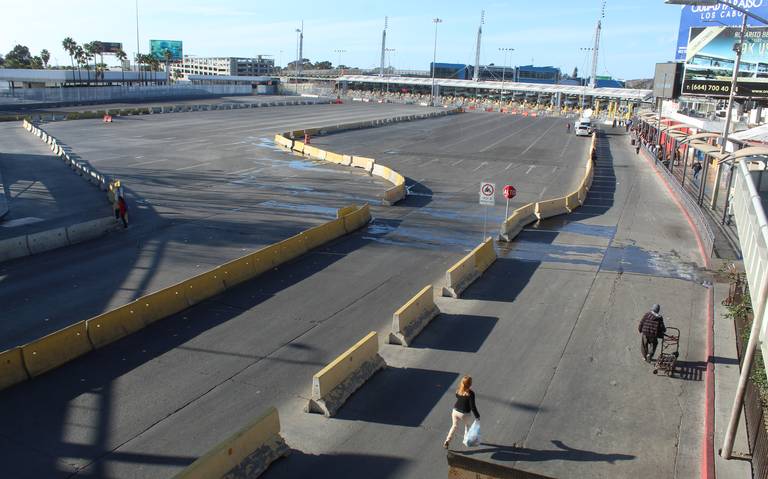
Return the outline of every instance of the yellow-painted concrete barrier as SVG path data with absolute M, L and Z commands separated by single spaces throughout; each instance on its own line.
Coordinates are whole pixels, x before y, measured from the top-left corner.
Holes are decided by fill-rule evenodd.
M 147 325 L 182 311 L 189 306 L 185 293 L 184 284 L 177 284 L 144 296 L 135 301 L 138 310 L 142 320 Z
M 433 318 L 437 316 L 440 312 L 434 301 L 434 289 L 432 285 L 424 286 L 424 288 L 393 314 L 392 331 L 389 338 L 391 344 L 399 344 L 407 347 L 413 340 L 428 324 Z
M 81 321 L 22 346 L 23 361 L 31 378 L 35 377 L 59 366 L 94 349 L 88 338 L 85 321 Z
M 359 388 L 380 369 L 387 365 L 379 354 L 379 348 L 378 333 L 372 331 L 350 348 L 313 376 L 311 398 L 306 409 L 307 412 L 324 414 L 327 418 L 333 416 L 351 394 Z
M 444 296 L 458 298 L 462 292 L 484 272 L 497 258 L 492 238 L 487 239 L 449 269 L 446 273 L 446 284 L 442 292 Z
M 355 211 L 343 216 L 345 232 L 350 233 L 360 228 L 368 223 L 371 218 L 369 205 L 366 204 Z
M 135 301 L 125 305 L 114 309 L 89 319 L 85 321 L 87 334 L 90 341 L 94 348 L 98 349 L 144 328 L 146 324 L 141 315 L 142 311 L 139 304 Z
M 293 140 L 290 139 L 280 134 L 276 134 L 274 140 L 277 145 L 283 148 L 290 149 L 292 149 L 293 145 Z
M 27 380 L 29 376 L 24 366 L 22 354 L 22 350 L 19 346 L 5 351 L 0 352 L 0 390 L 7 388 L 23 381 Z
M 223 441 L 174 477 L 174 479 L 247 479 L 257 478 L 267 470 L 270 464 L 281 457 L 288 455 L 290 451 L 280 433 L 280 424 L 278 412 L 274 407 L 270 408 L 242 429 Z
M 515 238 L 523 229 L 527 225 L 538 220 L 536 213 L 536 203 L 530 203 L 514 210 L 510 216 L 502 223 L 500 231 L 499 239 L 508 242 Z
M 195 276 L 184 281 L 178 284 L 183 288 L 188 304 L 191 306 L 225 291 L 226 287 L 224 283 L 222 275 L 215 269 Z
M 293 144 L 293 151 L 295 151 L 299 153 L 303 153 L 304 151 L 305 144 L 301 141 L 294 141 Z

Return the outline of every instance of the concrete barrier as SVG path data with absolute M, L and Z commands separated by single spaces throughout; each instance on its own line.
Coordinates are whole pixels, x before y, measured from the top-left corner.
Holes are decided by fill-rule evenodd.
M 31 254 L 36 254 L 69 245 L 65 226 L 53 229 L 27 235 L 27 243 Z
M 120 224 L 112 217 L 104 217 L 68 226 L 66 229 L 66 233 L 69 245 L 72 245 L 102 236 L 110 232 L 120 228 Z
M 350 396 L 380 369 L 384 368 L 386 364 L 379 354 L 379 347 L 378 334 L 373 330 L 358 342 L 313 376 L 311 397 L 306 408 L 306 412 L 323 414 L 327 417 L 332 417 Z
M 581 205 L 579 198 L 579 192 L 582 188 L 578 188 L 580 189 L 570 194 L 565 197 L 566 201 L 566 206 L 570 213 Z
M 392 344 L 399 344 L 407 347 L 432 319 L 437 316 L 440 312 L 434 301 L 434 289 L 432 285 L 424 286 L 424 288 L 393 314 L 392 331 L 389 336 L 389 342 Z
M 212 270 L 200 274 L 179 283 L 183 290 L 188 303 L 191 306 L 211 297 L 219 294 L 225 291 L 226 287 L 221 276 L 218 271 Z
M 228 289 L 232 288 L 255 277 L 256 273 L 253 262 L 253 258 L 251 254 L 246 256 L 239 258 L 224 264 L 219 267 L 218 270 L 223 280 L 225 287 Z
M 292 146 L 293 151 L 303 154 L 305 145 L 302 141 L 295 140 L 293 143 L 293 148 Z
M 458 298 L 462 292 L 484 272 L 496 259 L 496 255 L 492 238 L 487 239 L 449 269 L 446 273 L 446 284 L 442 292 L 443 296 Z
M 171 286 L 141 297 L 135 301 L 135 309 L 141 320 L 147 326 L 155 322 L 180 312 L 190 306 L 186 298 L 183 282 Z
M 28 247 L 26 235 L 18 237 L 10 238 L 4 240 L 0 240 L 0 262 L 6 261 L 17 258 L 27 256 L 31 254 Z
M 141 307 L 135 301 L 125 305 L 114 309 L 89 319 L 85 321 L 87 335 L 90 342 L 95 349 L 103 347 L 126 336 L 144 328 L 146 325 L 141 316 Z
M 343 217 L 345 231 L 348 233 L 355 231 L 368 223 L 371 219 L 369 206 L 367 204 L 351 213 L 347 214 Z
M 0 390 L 4 389 L 29 379 L 29 375 L 26 370 L 23 361 L 22 351 L 20 347 L 16 347 L 5 351 L 0 352 Z
M 370 174 L 372 171 L 375 164 L 375 160 L 371 158 L 364 157 L 358 156 L 353 156 L 351 164 L 352 167 L 364 169 L 366 171 Z
M 553 199 L 542 201 L 536 203 L 536 215 L 539 220 L 571 212 L 567 206 L 565 196 Z
M 291 452 L 280 434 L 280 425 L 278 411 L 272 407 L 242 429 L 219 444 L 174 477 L 174 479 L 250 479 L 257 478 L 267 470 L 270 464 L 281 457 L 286 456 Z
M 340 165 L 344 164 L 344 159 L 343 155 L 335 153 L 328 151 L 327 153 L 326 151 L 325 161 L 331 162 L 336 164 L 340 164 Z
M 283 136 L 284 135 L 276 134 L 274 140 L 276 145 L 290 150 L 293 146 L 293 140 L 291 140 Z
M 523 229 L 527 225 L 538 220 L 536 213 L 536 203 L 529 203 L 513 211 L 513 213 L 502 224 L 500 230 L 499 239 L 508 242 L 512 241 Z
M 92 350 L 93 348 L 87 334 L 85 321 L 81 321 L 22 346 L 22 352 L 23 360 L 30 377 L 36 377 Z

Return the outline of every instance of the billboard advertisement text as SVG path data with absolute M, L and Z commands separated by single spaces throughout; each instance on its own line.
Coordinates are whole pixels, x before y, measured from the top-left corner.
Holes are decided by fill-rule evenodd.
M 165 61 L 164 51 L 167 50 L 171 52 L 171 56 L 170 61 L 182 61 L 183 59 L 182 41 L 166 40 L 150 40 L 150 54 L 161 61 Z
M 686 61 L 686 50 L 689 36 L 689 32 L 692 27 L 706 27 L 718 22 L 730 26 L 740 26 L 742 22 L 742 13 L 728 6 L 719 4 L 712 6 L 687 5 L 682 8 L 675 61 Z M 725 0 L 729 3 L 763 17 L 768 17 L 768 0 Z M 757 26 L 763 26 L 760 22 L 748 17 L 748 25 Z
M 691 28 L 688 45 L 682 93 L 715 96 L 729 96 L 736 57 L 734 47 L 739 41 L 739 27 L 719 27 Z M 768 27 L 749 28 L 745 36 L 737 83 L 737 95 L 743 97 L 768 97 Z
M 102 53 L 108 54 L 113 54 L 117 53 L 122 50 L 122 43 L 116 42 L 100 42 L 102 46 Z

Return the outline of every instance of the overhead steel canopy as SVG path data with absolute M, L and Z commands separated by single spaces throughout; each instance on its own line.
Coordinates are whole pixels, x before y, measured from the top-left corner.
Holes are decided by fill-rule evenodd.
M 500 90 L 507 91 L 529 93 L 554 94 L 559 93 L 578 96 L 582 95 L 603 98 L 642 101 L 648 101 L 652 95 L 652 90 L 625 89 L 621 88 L 591 88 L 584 86 L 548 84 L 541 84 L 493 81 L 479 81 L 436 78 L 435 83 L 438 87 Z M 337 78 L 337 81 L 380 84 L 396 84 L 420 86 L 432 86 L 432 78 L 396 77 L 384 77 L 361 75 L 344 75 Z

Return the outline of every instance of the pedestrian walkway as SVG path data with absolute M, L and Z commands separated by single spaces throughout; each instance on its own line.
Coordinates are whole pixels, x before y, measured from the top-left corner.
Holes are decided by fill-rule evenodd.
M 46 144 L 20 127 L 20 123 L 14 122 L 0 123 L 0 164 L 1 176 L 8 195 L 8 213 L 0 223 L 0 239 L 10 238 L 82 222 L 101 217 L 110 216 L 110 207 L 106 195 L 93 185 L 85 181 L 76 174 L 62 161 L 54 156 Z

